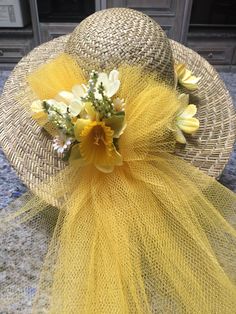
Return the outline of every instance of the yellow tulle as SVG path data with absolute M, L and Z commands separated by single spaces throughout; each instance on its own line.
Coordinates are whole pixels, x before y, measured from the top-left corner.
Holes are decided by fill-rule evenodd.
M 81 69 L 76 65 L 75 61 L 66 54 L 62 54 L 57 58 L 49 63 L 42 66 L 38 70 L 28 77 L 28 81 L 30 85 L 34 91 L 41 100 L 46 99 L 54 98 L 58 92 L 65 90 L 70 91 L 73 86 L 79 82 L 80 84 L 85 83 L 85 78 Z
M 175 137 L 172 131 L 180 104 L 175 92 L 139 69 L 124 66 L 119 69 L 121 84 L 119 97 L 125 99 L 127 127 L 119 140 L 119 151 L 123 158 L 123 165 L 115 167 L 113 172 L 108 174 L 100 172 L 93 164 L 82 167 L 79 163 L 68 166 L 53 178 L 39 186 L 38 195 L 23 207 L 20 211 L 4 221 L 9 223 L 13 221 L 24 222 L 44 209 L 47 203 L 58 204 L 59 216 L 40 277 L 40 282 L 33 306 L 34 313 L 102 313 L 220 313 L 229 314 L 236 313 L 236 196 L 213 179 L 174 155 Z M 60 68 L 57 67 L 56 86 L 60 86 Z

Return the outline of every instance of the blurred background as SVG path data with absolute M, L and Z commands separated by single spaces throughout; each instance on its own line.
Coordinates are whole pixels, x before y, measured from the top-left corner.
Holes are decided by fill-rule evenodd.
M 98 10 L 114 7 L 127 7 L 139 10 L 147 14 L 157 21 L 167 33 L 168 37 L 180 42 L 192 48 L 205 58 L 218 69 L 222 71 L 236 71 L 236 0 L 83 0 L 0 0 L 0 69 L 12 69 L 22 56 L 41 43 L 57 37 L 71 32 L 77 24 L 87 16 Z

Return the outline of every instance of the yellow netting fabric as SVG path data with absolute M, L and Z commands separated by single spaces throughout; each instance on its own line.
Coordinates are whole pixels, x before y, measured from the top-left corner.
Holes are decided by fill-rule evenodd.
M 175 143 L 172 131 L 173 122 L 180 105 L 176 93 L 139 69 L 122 66 L 121 71 L 121 86 L 119 97 L 124 98 L 126 102 L 127 127 L 119 142 L 119 148 L 124 160 L 123 166 L 117 166 L 111 174 L 105 174 L 90 166 L 80 167 L 75 164 L 67 167 L 56 176 L 38 188 L 38 195 L 28 203 L 16 214 L 7 218 L 7 222 L 24 222 L 36 215 L 46 207 L 46 202 L 59 204 L 59 216 L 42 270 L 33 308 L 35 313 L 169 313 L 236 313 L 236 204 L 236 196 L 218 183 L 195 168 L 172 154 Z M 62 84 L 59 65 L 54 61 L 57 70 L 54 79 L 58 85 Z M 45 75 L 48 67 L 44 67 Z

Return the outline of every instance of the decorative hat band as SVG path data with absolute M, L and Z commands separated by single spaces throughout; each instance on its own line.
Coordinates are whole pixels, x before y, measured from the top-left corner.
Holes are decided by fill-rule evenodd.
M 50 129 L 54 137 L 52 146 L 62 156 L 64 161 L 79 162 L 83 165 L 92 164 L 101 171 L 109 173 L 117 166 L 122 165 L 123 158 L 119 151 L 119 139 L 127 127 L 126 106 L 136 106 L 129 103 L 130 94 L 127 87 L 133 85 L 133 91 L 138 100 L 139 93 L 143 96 L 152 92 L 156 102 L 160 102 L 159 106 L 168 107 L 167 102 L 174 98 L 173 91 L 165 84 L 155 79 L 155 77 L 136 66 L 122 66 L 118 69 L 114 69 L 109 73 L 92 71 L 87 82 L 84 76 L 83 72 L 69 56 L 65 54 L 60 56 L 49 65 L 44 66 L 29 77 L 29 81 L 35 92 L 39 91 L 40 97 L 43 89 L 43 96 L 50 97 L 55 90 L 55 97 L 34 100 L 31 106 L 32 116 L 40 125 Z M 199 120 L 194 117 L 197 112 L 197 107 L 189 102 L 189 95 L 184 93 L 177 95 L 176 91 L 176 111 L 172 121 L 168 126 L 173 132 L 178 143 L 186 144 L 184 133 L 191 134 L 197 131 L 199 127 Z M 200 78 L 195 77 L 182 63 L 176 66 L 176 86 L 180 84 L 191 91 L 197 89 L 197 83 Z M 170 94 L 168 99 L 158 99 L 158 94 L 151 90 L 155 87 L 162 88 L 165 93 Z M 64 66 L 69 67 L 68 72 L 73 74 L 64 85 Z M 145 105 L 150 107 L 148 98 Z M 139 83 L 140 76 L 145 76 Z M 70 90 L 63 89 L 70 85 Z M 59 85 L 62 90 L 56 90 Z M 46 78 L 42 84 L 42 77 Z

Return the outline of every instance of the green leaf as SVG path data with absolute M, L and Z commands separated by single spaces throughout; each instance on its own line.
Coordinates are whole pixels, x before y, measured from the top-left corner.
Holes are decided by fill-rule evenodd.
M 74 160 L 80 159 L 81 157 L 79 143 L 74 145 L 73 145 L 70 150 L 70 154 L 69 159 L 70 162 Z
M 118 111 L 120 112 L 116 112 L 115 115 L 118 116 L 125 116 L 125 112 L 123 111 Z
M 65 153 L 63 158 L 61 159 L 65 162 L 67 162 L 68 161 L 70 157 L 71 151 L 72 148 L 70 146 L 70 149 Z
M 114 132 L 113 138 L 117 138 L 121 135 L 124 128 L 125 122 L 125 116 L 123 115 L 112 115 L 111 117 L 104 119 L 104 121 L 106 125 L 107 126 L 111 127 L 111 128 Z

